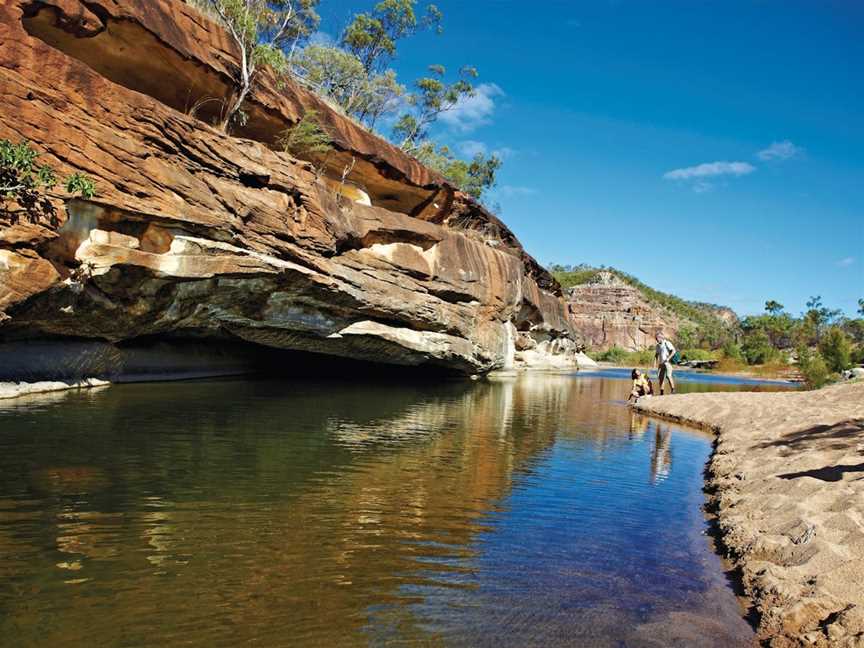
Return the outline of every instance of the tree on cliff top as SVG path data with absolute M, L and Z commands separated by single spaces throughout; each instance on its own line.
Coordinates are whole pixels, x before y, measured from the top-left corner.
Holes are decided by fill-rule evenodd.
M 415 154 L 423 142 L 427 140 L 430 126 L 444 113 L 455 108 L 459 101 L 473 96 L 475 92 L 472 81 L 477 78 L 478 74 L 475 68 L 468 66 L 462 68 L 458 79 L 454 83 L 444 83 L 446 71 L 442 65 L 432 65 L 428 68 L 431 74 L 416 81 L 417 92 L 408 98 L 408 103 L 415 109 L 413 113 L 407 113 L 402 116 L 394 127 L 394 134 L 401 139 L 400 148 L 410 153 Z
M 436 6 L 431 4 L 427 6 L 425 15 L 419 18 L 415 11 L 416 0 L 382 0 L 375 5 L 371 13 L 358 13 L 341 35 L 341 46 L 359 59 L 368 76 L 375 72 L 381 72 L 395 55 L 397 41 L 414 34 L 423 29 L 433 29 L 440 34 L 442 15 Z
M 501 167 L 501 160 L 493 154 L 487 158 L 484 154 L 478 152 L 469 163 L 454 157 L 447 146 L 435 147 L 434 143 L 427 141 L 419 146 L 415 154 L 418 160 L 431 169 L 438 172 L 468 194 L 480 200 L 485 191 L 495 186 L 497 170 Z
M 333 101 L 348 115 L 373 129 L 377 121 L 386 113 L 395 111 L 399 99 L 405 92 L 405 88 L 396 81 L 396 73 L 392 70 L 369 74 L 357 56 L 338 47 L 317 44 L 313 44 L 304 48 L 293 62 L 293 69 L 298 78 L 317 93 Z
M 317 27 L 319 19 L 315 9 L 319 0 L 206 0 L 206 5 L 214 11 L 238 46 L 239 56 L 234 80 L 236 87 L 223 112 L 222 129 L 227 131 L 230 124 L 242 116 L 242 107 L 247 97 L 252 90 L 262 67 L 269 66 L 278 73 L 285 72 L 296 44 L 307 38 Z

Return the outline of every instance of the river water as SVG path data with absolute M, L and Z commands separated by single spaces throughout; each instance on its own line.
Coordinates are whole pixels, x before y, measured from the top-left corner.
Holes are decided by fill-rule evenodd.
M 624 404 L 630 386 L 623 371 L 434 384 L 383 384 L 234 380 L 128 385 L 0 402 L 0 644 L 19 646 L 422 646 L 747 646 L 753 636 L 708 539 L 701 507 L 703 468 L 712 444 L 709 435 L 633 415 Z M 763 389 L 760 385 L 682 376 L 681 391 Z

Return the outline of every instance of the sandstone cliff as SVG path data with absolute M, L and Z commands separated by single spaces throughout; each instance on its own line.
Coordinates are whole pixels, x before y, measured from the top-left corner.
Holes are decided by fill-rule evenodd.
M 678 314 L 649 299 L 639 288 L 626 282 L 612 271 L 598 271 L 595 275 L 585 283 L 569 288 L 565 291 L 574 327 L 587 346 L 593 350 L 602 351 L 615 346 L 630 351 L 644 350 L 654 345 L 656 332 L 661 332 L 671 339 L 676 339 L 683 326 L 698 329 L 700 324 Z M 692 305 L 699 308 L 707 318 L 732 327 L 737 324 L 737 317 L 731 309 L 704 304 Z
M 221 28 L 180 0 L 9 0 L 0 9 L 0 139 L 27 139 L 60 174 L 81 171 L 95 180 L 98 194 L 90 200 L 70 199 L 61 192 L 50 194 L 57 213 L 33 219 L 9 209 L 0 215 L 0 342 L 17 346 L 41 338 L 87 340 L 122 349 L 140 339 L 183 338 L 241 341 L 253 345 L 404 365 L 430 364 L 465 373 L 481 373 L 522 363 L 572 365 L 575 336 L 558 283 L 529 256 L 502 222 L 410 157 L 336 113 L 309 92 L 266 76 L 246 107 L 248 122 L 229 136 L 210 126 L 209 98 L 229 97 L 234 47 Z M 323 169 L 275 150 L 275 138 L 310 108 L 317 110 L 336 148 Z M 365 188 L 370 207 L 346 198 L 337 181 L 345 167 L 352 169 L 348 180 Z
M 630 351 L 644 350 L 655 344 L 654 338 L 657 332 L 662 332 L 667 336 L 674 339 L 679 329 L 679 321 L 674 315 L 658 308 L 649 302 L 637 288 L 626 283 L 610 272 L 601 272 L 595 279 L 567 290 L 568 305 L 574 324 L 588 347 L 594 350 L 606 350 L 614 346 Z

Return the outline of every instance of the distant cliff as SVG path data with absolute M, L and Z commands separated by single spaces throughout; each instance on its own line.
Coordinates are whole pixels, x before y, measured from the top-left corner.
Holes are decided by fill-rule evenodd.
M 6 0 L 0 8 L 0 139 L 25 140 L 62 176 L 79 171 L 96 181 L 96 194 L 90 199 L 71 199 L 58 188 L 48 196 L 56 208 L 55 218 L 22 218 L 0 209 L 0 344 L 42 339 L 86 341 L 123 349 L 141 339 L 184 338 L 221 341 L 401 365 L 432 365 L 471 375 L 523 364 L 573 366 L 577 339 L 558 283 L 527 253 L 507 227 L 468 196 L 390 144 L 364 130 L 303 89 L 265 74 L 244 108 L 246 121 L 230 136 L 213 127 L 202 98 L 231 96 L 233 62 L 238 54 L 223 29 L 180 0 Z M 278 135 L 314 109 L 334 145 L 323 169 L 279 150 Z M 364 188 L 364 201 L 355 201 L 345 189 L 347 181 Z
M 631 276 L 613 269 L 599 269 L 582 266 L 572 270 L 559 269 L 553 273 L 565 287 L 565 293 L 573 325 L 590 350 L 601 351 L 616 346 L 629 351 L 643 350 L 653 345 L 656 333 L 661 332 L 674 340 L 682 339 L 686 341 L 737 326 L 738 318 L 730 308 L 687 301 L 649 288 Z

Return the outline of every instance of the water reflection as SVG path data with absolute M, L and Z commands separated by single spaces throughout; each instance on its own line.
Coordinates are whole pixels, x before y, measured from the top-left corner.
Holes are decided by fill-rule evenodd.
M 655 434 L 651 460 L 651 482 L 655 483 L 668 477 L 672 467 L 671 430 L 669 425 L 658 422 L 655 425 Z
M 679 541 L 701 530 L 698 508 L 701 469 L 709 441 L 632 415 L 624 405 L 627 381 L 563 376 L 534 376 L 475 384 L 375 386 L 262 382 L 221 382 L 126 386 L 0 408 L 0 633 L 37 645 L 157 645 L 180 641 L 208 646 L 253 641 L 268 645 L 314 646 L 407 643 L 422 645 L 565 645 L 581 632 L 592 633 L 594 645 L 619 645 L 628 632 L 672 609 L 706 606 L 692 597 L 717 585 L 706 545 Z M 688 547 L 684 553 L 664 556 L 669 543 Z M 725 625 L 742 633 L 735 610 Z

